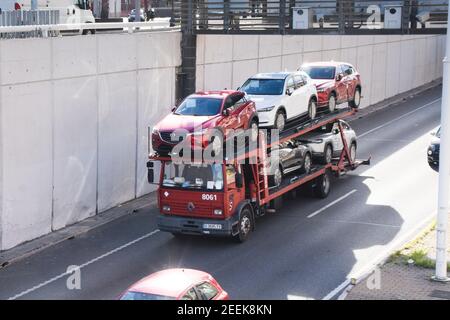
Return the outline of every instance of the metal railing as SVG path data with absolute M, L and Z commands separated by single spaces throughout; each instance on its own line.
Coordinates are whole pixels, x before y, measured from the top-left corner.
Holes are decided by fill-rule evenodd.
M 181 11 L 181 20 L 185 31 L 195 34 L 208 33 L 259 33 L 304 34 L 327 33 L 352 34 L 374 34 L 445 33 L 447 17 L 448 0 L 367 0 L 363 1 L 353 0 L 246 0 L 187 0 L 182 2 Z
M 38 34 L 42 37 L 49 37 L 62 32 L 77 32 L 81 33 L 85 30 L 90 31 L 102 31 L 100 30 L 109 31 L 115 31 L 131 33 L 138 32 L 162 31 L 179 30 L 179 27 L 170 27 L 168 22 L 156 22 L 149 21 L 145 22 L 122 22 L 100 23 L 61 24 L 51 25 L 32 25 L 10 26 L 4 26 L 0 27 L 0 34 L 15 34 L 34 33 Z
M 0 27 L 30 26 L 34 26 L 51 25 L 59 24 L 59 10 L 47 10 L 27 11 L 18 10 L 14 11 L 0 11 Z M 0 38 L 18 38 L 37 37 L 41 37 L 42 33 L 37 28 L 30 31 L 24 32 L 0 32 Z M 56 31 L 53 35 L 57 35 Z

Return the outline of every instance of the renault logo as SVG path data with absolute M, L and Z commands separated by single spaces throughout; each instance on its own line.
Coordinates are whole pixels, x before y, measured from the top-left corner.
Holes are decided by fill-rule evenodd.
M 189 202 L 187 206 L 188 211 L 191 212 L 195 209 L 195 205 L 191 202 Z

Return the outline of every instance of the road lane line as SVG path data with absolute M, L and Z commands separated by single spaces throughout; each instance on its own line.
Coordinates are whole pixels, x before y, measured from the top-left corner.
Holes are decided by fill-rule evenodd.
M 406 117 L 433 104 L 442 99 L 440 98 L 426 104 L 403 115 L 397 118 L 391 120 L 366 132 L 357 136 L 357 138 L 361 138 L 380 129 Z
M 350 278 L 347 277 L 341 284 L 325 296 L 322 300 L 329 300 L 336 296 L 339 292 L 347 287 L 352 282 L 352 278 L 356 280 L 357 282 L 367 274 L 375 267 L 381 263 L 395 250 L 399 248 L 405 244 L 409 241 L 412 240 L 415 235 L 420 232 L 421 229 L 425 228 L 431 221 L 436 214 L 435 210 L 429 214 L 419 223 L 418 227 L 414 228 L 408 232 L 404 235 L 395 240 L 373 260 L 367 263 L 357 272 Z
M 107 252 L 78 266 L 80 270 L 85 267 L 100 260 L 109 256 L 130 246 L 151 236 L 159 232 L 159 228 L 125 244 Z M 31 288 L 24 291 L 7 299 L 9 300 L 14 300 L 39 289 L 62 278 L 71 274 L 72 273 L 66 272 L 60 274 Z
M 307 218 L 311 218 L 315 216 L 325 210 L 343 200 L 358 190 L 354 189 L 352 190 L 346 194 L 337 199 L 318 210 L 307 216 Z

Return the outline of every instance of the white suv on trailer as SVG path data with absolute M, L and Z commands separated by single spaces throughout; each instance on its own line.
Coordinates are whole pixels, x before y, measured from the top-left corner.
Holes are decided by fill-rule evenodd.
M 317 90 L 310 77 L 304 71 L 297 71 L 294 72 L 260 73 L 248 79 L 238 90 L 245 92 L 251 100 L 255 102 L 258 114 L 260 127 L 272 127 L 282 131 L 287 120 L 306 114 L 312 119 L 316 118 L 317 98 Z

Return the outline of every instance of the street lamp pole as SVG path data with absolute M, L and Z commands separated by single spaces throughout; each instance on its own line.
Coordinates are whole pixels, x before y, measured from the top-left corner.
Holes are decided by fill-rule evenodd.
M 135 22 L 140 22 L 140 5 L 141 7 L 140 2 L 142 1 L 138 0 L 135 0 Z
M 440 148 L 439 175 L 438 208 L 436 234 L 436 267 L 433 279 L 437 281 L 449 281 L 447 274 L 447 236 L 449 208 L 450 186 L 450 111 L 449 88 L 450 84 L 449 80 L 450 72 L 450 7 L 449 5 L 447 24 L 446 47 L 445 57 L 443 63 L 443 86 L 441 112 Z

